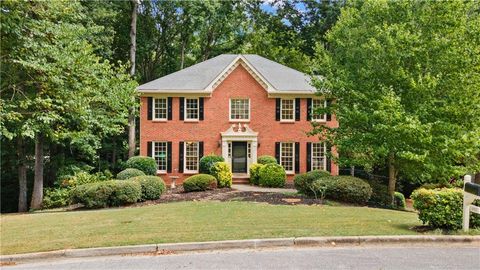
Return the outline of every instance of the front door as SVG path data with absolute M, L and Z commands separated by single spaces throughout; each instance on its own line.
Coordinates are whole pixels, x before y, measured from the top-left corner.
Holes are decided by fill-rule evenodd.
M 247 143 L 245 142 L 232 142 L 232 172 L 235 173 L 246 173 L 247 171 Z

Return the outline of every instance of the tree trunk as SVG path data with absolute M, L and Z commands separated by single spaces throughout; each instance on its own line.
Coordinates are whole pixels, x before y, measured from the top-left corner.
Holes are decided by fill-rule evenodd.
M 133 7 L 132 8 L 131 22 L 130 37 L 131 41 L 130 54 L 130 64 L 131 62 L 130 76 L 135 76 L 136 54 L 136 33 L 137 15 L 139 0 L 132 0 Z M 128 119 L 128 125 L 129 129 L 128 136 L 128 157 L 134 156 L 136 148 L 135 129 L 135 107 L 131 107 Z M 136 97 L 131 97 L 134 98 Z
M 388 170 L 389 174 L 388 183 L 388 192 L 391 198 L 392 204 L 393 204 L 394 199 L 394 195 L 396 183 L 396 169 L 394 165 L 395 157 L 394 158 L 394 153 L 390 153 L 388 159 Z
M 186 42 L 184 41 L 182 41 L 181 56 L 181 64 L 180 69 L 183 69 L 184 68 L 185 52 Z
M 18 168 L 19 191 L 18 204 L 18 212 L 25 212 L 28 210 L 27 193 L 27 167 L 25 163 L 25 147 L 23 139 L 20 135 L 17 139 L 17 146 Z
M 43 197 L 43 182 L 44 160 L 44 152 L 43 154 L 44 140 L 43 135 L 37 133 L 35 139 L 35 160 L 34 179 L 34 183 L 31 201 L 30 209 L 37 209 L 41 208 Z

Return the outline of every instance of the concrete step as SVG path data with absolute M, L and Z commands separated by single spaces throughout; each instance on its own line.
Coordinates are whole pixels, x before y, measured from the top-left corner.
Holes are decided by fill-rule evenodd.
M 249 183 L 249 179 L 247 178 L 234 178 L 232 180 L 234 185 L 235 184 L 247 184 Z

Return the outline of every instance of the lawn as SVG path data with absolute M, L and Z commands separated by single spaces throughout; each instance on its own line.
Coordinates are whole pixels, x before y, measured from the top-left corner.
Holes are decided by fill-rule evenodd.
M 329 206 L 311 206 L 301 205 L 291 206 L 244 202 L 179 202 L 138 207 L 83 211 L 49 213 L 17 214 L 1 215 L 1 254 L 8 254 L 55 250 L 69 248 L 79 248 L 124 245 L 238 239 L 314 236 L 383 235 L 416 234 L 410 228 L 420 224 L 415 213 L 363 207 Z

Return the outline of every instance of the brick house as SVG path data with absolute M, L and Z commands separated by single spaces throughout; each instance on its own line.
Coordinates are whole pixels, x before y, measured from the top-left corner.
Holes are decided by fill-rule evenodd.
M 273 155 L 285 169 L 289 180 L 296 174 L 316 169 L 328 170 L 334 175 L 338 175 L 338 166 L 326 157 L 325 153 L 332 150 L 317 137 L 310 137 L 305 134 L 312 129 L 311 120 L 330 126 L 336 126 L 337 122 L 334 115 L 317 115 L 312 112 L 318 106 L 327 106 L 327 101 L 316 95 L 307 75 L 257 55 L 244 55 L 224 54 L 144 84 L 138 87 L 141 96 L 140 117 L 140 154 L 154 157 L 158 165 L 158 173 L 168 182 L 171 175 L 179 175 L 180 182 L 189 175 L 198 173 L 199 159 L 204 155 L 212 153 L 223 156 L 230 165 L 236 182 L 248 181 L 249 164 L 256 163 L 258 155 Z

